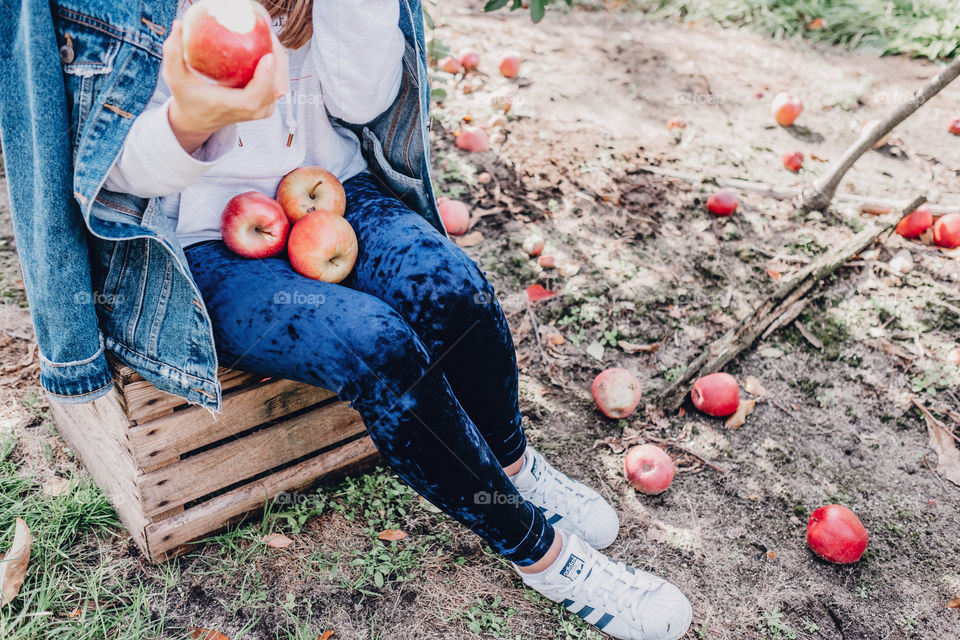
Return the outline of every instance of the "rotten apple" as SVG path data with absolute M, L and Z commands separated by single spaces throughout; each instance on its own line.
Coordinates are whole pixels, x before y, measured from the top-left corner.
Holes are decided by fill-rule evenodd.
M 221 215 L 220 228 L 221 235 L 228 248 L 238 255 L 249 258 L 268 258 L 281 253 L 285 248 L 290 230 L 290 224 L 281 206 L 273 199 L 256 191 L 249 191 L 235 196 L 229 200 Z
M 462 235 L 467 232 L 469 225 L 469 209 L 466 204 L 460 201 L 444 197 L 437 198 L 437 206 L 440 214 L 441 220 L 448 234 L 455 235 Z
M 858 561 L 862 556 L 867 546 L 869 538 L 868 533 L 856 515 L 849 509 L 841 505 L 831 504 L 816 509 L 812 514 L 808 523 L 807 532 L 808 545 L 815 554 L 826 561 L 841 564 L 849 564 Z
M 597 375 L 592 384 L 591 389 L 594 400 L 597 406 L 604 415 L 610 418 L 625 418 L 633 412 L 639 403 L 641 394 L 641 384 L 634 374 L 624 368 L 609 368 Z
M 673 460 L 658 446 L 651 444 L 644 444 L 629 448 L 624 461 L 624 473 L 630 484 L 637 490 L 645 494 L 654 495 L 661 493 L 669 487 L 675 477 L 675 466 Z
M 789 170 L 796 173 L 803 167 L 804 155 L 801 151 L 793 151 L 791 152 L 787 152 L 782 155 L 782 162 L 784 167 Z
M 776 121 L 780 126 L 787 127 L 792 125 L 803 109 L 802 101 L 797 97 L 785 92 L 781 92 L 775 96 L 772 102 L 772 112 Z
M 343 216 L 327 211 L 312 211 L 297 221 L 290 232 L 288 244 L 288 253 L 291 265 L 297 272 L 306 277 L 332 283 L 339 283 L 348 276 L 356 261 L 358 250 L 357 240 L 353 229 Z
M 715 192 L 708 197 L 706 206 L 709 212 L 719 216 L 729 216 L 737 209 L 738 201 L 735 195 L 729 191 L 721 189 Z
M 533 257 L 539 256 L 543 251 L 545 244 L 543 236 L 538 233 L 532 233 L 524 239 L 521 245 L 524 252 Z
M 183 15 L 183 36 L 184 58 L 188 65 L 203 75 L 224 86 L 236 88 L 242 88 L 252 79 L 260 59 L 272 51 L 270 16 L 261 4 L 253 0 L 200 0 L 189 7 Z
M 735 413 L 739 405 L 739 387 L 735 378 L 729 374 L 722 372 L 717 372 L 701 377 L 694 385 L 691 392 L 691 400 L 697 409 L 709 415 L 716 417 L 725 417 Z
M 927 206 L 921 206 L 900 220 L 896 227 L 896 233 L 905 238 L 916 238 L 923 234 L 933 223 L 933 217 Z
M 291 223 L 294 223 L 312 211 L 326 211 L 342 216 L 345 211 L 346 201 L 344 188 L 336 176 L 322 167 L 314 166 L 304 166 L 289 172 L 279 183 L 276 194 L 276 199 L 283 208 Z
M 960 246 L 960 213 L 950 213 L 944 215 L 937 219 L 933 226 L 933 241 L 936 246 L 944 248 L 955 248 Z

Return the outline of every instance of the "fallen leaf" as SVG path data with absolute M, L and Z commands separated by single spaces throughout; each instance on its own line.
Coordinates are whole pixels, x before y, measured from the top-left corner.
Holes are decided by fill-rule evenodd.
M 15 532 L 13 541 L 0 563 L 0 605 L 5 605 L 11 602 L 17 595 L 23 583 L 29 562 L 30 554 L 31 536 L 29 528 L 21 518 L 17 518 L 15 524 Z
M 947 607 L 950 608 L 960 608 L 960 596 L 954 598 L 947 603 Z
M 276 533 L 272 533 L 263 536 L 262 540 L 268 547 L 282 549 L 280 548 L 285 548 L 293 544 L 293 540 L 282 534 Z
M 960 486 L 960 451 L 954 443 L 946 426 L 936 420 L 920 402 L 914 398 L 911 402 L 922 411 L 927 424 L 929 440 L 929 446 L 936 452 L 938 461 L 936 471 L 955 485 Z
M 407 533 L 400 529 L 385 529 L 378 534 L 378 539 L 382 541 L 398 541 L 407 537 Z
M 580 270 L 580 266 L 578 263 L 570 261 L 556 263 L 556 268 L 560 276 L 565 277 L 571 277 L 577 274 Z
M 777 558 L 777 555 L 776 551 L 772 550 L 768 550 L 766 553 L 767 558 L 772 560 Z
M 749 400 L 741 400 L 736 412 L 726 420 L 725 427 L 729 429 L 733 429 L 741 427 L 745 423 L 746 417 L 752 413 L 755 407 L 756 400 L 751 399 Z
M 597 341 L 592 341 L 586 348 L 586 353 L 595 359 L 599 361 L 603 359 L 604 351 L 604 347 Z
M 191 633 L 191 637 L 195 640 L 229 640 L 228 637 L 218 631 L 211 629 L 193 627 Z
M 763 396 L 767 393 L 765 389 L 757 378 L 753 376 L 747 376 L 744 382 L 744 390 L 754 396 Z
M 751 494 L 747 496 L 749 500 L 754 500 L 754 501 L 759 499 L 759 495 L 755 494 Z
M 659 343 L 652 343 L 644 345 L 637 344 L 623 340 L 619 340 L 617 344 L 625 353 L 632 354 L 642 352 L 656 352 L 659 348 Z
M 70 480 L 57 476 L 49 479 L 45 484 L 43 490 L 43 494 L 46 495 L 55 497 L 61 495 L 68 486 Z
M 564 344 L 566 341 L 563 335 L 559 333 L 552 333 L 548 334 L 547 338 L 550 344 L 558 346 Z
M 320 636 L 319 635 L 317 640 L 328 640 L 334 635 L 334 631 L 332 630 L 326 630 Z
M 821 340 L 814 334 L 800 321 L 796 320 L 794 324 L 802 336 L 813 346 L 817 349 L 823 351 L 824 346 Z
M 477 231 L 473 231 L 462 236 L 458 236 L 454 238 L 457 245 L 462 248 L 472 247 L 478 245 L 483 242 L 484 238 L 481 232 Z
M 542 300 L 547 299 L 556 295 L 556 292 L 551 290 L 545 289 L 541 284 L 535 284 L 528 287 L 526 291 L 527 296 L 530 301 L 535 302 Z
M 782 277 L 781 272 L 771 268 L 766 269 L 767 274 L 771 279 L 778 280 Z
M 683 417 L 686 415 L 686 411 L 685 408 L 681 407 L 678 410 L 678 414 L 677 412 L 678 417 Z
M 824 19 L 818 17 L 811 21 L 807 26 L 807 30 L 818 30 L 822 29 L 825 25 Z
M 758 352 L 761 357 L 768 358 L 779 358 L 785 355 L 783 351 L 775 347 L 765 347 Z

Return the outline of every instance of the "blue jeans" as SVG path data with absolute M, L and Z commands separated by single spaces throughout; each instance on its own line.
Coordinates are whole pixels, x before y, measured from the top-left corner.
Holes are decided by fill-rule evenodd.
M 484 538 L 496 552 L 523 567 L 532 564 L 546 554 L 554 538 L 553 530 L 536 507 L 522 499 L 501 468 L 518 460 L 526 445 L 518 407 L 517 368 L 511 334 L 492 287 L 474 262 L 456 245 L 395 198 L 384 194 L 367 172 L 346 181 L 346 218 L 357 234 L 359 253 L 353 272 L 340 285 L 312 280 L 295 273 L 285 257 L 260 260 L 243 259 L 230 252 L 221 240 L 192 244 L 185 253 L 212 320 L 220 365 L 303 382 L 333 390 L 359 412 L 378 451 L 400 477 L 425 498 Z

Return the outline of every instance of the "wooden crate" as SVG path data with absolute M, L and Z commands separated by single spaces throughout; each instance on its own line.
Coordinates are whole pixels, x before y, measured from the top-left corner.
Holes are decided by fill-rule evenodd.
M 342 474 L 369 465 L 377 454 L 358 414 L 328 390 L 287 380 L 265 378 L 225 368 L 218 371 L 223 391 L 222 413 L 218 415 L 155 388 L 127 366 L 112 360 L 116 387 L 94 402 L 79 404 L 50 403 L 60 434 L 110 500 L 137 545 L 151 562 L 160 562 L 189 550 L 201 539 L 243 519 L 279 493 L 306 489 L 323 477 Z

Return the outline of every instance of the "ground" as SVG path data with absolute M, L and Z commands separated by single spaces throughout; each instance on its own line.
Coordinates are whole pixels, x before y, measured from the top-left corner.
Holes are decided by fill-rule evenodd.
M 515 334 L 521 371 L 521 403 L 531 440 L 562 470 L 595 486 L 617 506 L 622 533 L 609 554 L 675 581 L 693 602 L 694 623 L 687 638 L 740 640 L 792 638 L 944 640 L 959 637 L 960 611 L 946 604 L 960 594 L 957 543 L 960 532 L 960 489 L 933 471 L 937 463 L 917 401 L 954 428 L 959 422 L 960 255 L 887 234 L 821 285 L 799 322 L 768 336 L 726 368 L 741 380 L 754 376 L 766 390 L 744 426 L 734 430 L 691 409 L 665 415 L 652 400 L 703 347 L 748 313 L 779 282 L 873 220 L 845 200 L 824 215 L 797 213 L 790 202 L 741 191 L 740 208 L 729 220 L 710 217 L 702 206 L 712 187 L 644 170 L 650 166 L 711 178 L 741 178 L 791 189 L 812 180 L 855 138 L 860 123 L 882 115 L 938 70 L 928 62 L 770 40 L 737 30 L 647 21 L 629 12 L 552 12 L 537 26 L 520 13 L 483 15 L 476 1 L 432 8 L 434 48 L 473 46 L 482 51 L 481 73 L 463 82 L 437 72 L 434 86 L 445 90 L 434 121 L 435 179 L 440 192 L 469 202 L 482 241 L 465 249 L 491 278 Z M 36 358 L 6 201 L 0 202 L 2 322 L 0 328 L 1 520 L 33 516 L 37 551 L 21 600 L 0 611 L 3 637 L 181 638 L 189 627 L 214 628 L 232 638 L 315 638 L 326 628 L 337 638 L 597 638 L 601 635 L 531 592 L 469 532 L 436 513 L 384 469 L 321 489 L 306 502 L 216 539 L 199 550 L 157 568 L 144 562 L 102 498 L 55 434 L 38 381 Z M 867 154 L 843 182 L 841 192 L 904 201 L 918 194 L 960 210 L 960 153 L 945 127 L 960 96 L 960 85 L 935 98 L 895 131 L 891 145 Z M 872 535 L 866 556 L 851 567 L 816 560 L 805 545 L 805 522 L 814 508 L 833 501 L 853 508 Z M 623 481 L 621 439 L 666 442 L 681 469 L 670 490 L 654 498 L 638 494 Z M 610 421 L 595 409 L 588 390 L 594 375 L 608 366 L 626 366 L 641 378 L 645 407 L 626 420 Z M 513 105 L 489 152 L 465 155 L 451 144 L 463 116 L 485 125 L 505 97 Z M 804 97 L 803 128 L 781 129 L 770 122 L 769 99 L 783 89 Z M 523 237 L 535 231 L 547 237 L 547 252 L 580 268 L 573 277 L 542 269 L 519 249 Z M 509 48 L 524 57 L 520 78 L 510 83 L 496 75 L 496 60 Z M 780 167 L 779 154 L 793 147 L 809 156 L 804 171 L 795 176 Z M 901 248 L 910 251 L 916 267 L 907 275 L 892 274 L 886 263 Z M 294 546 L 275 551 L 258 542 L 266 531 L 286 533 Z M 523 289 L 538 282 L 559 295 L 528 306 Z M 399 542 L 381 543 L 375 535 L 392 526 L 410 534 Z M 677 142 L 663 125 L 673 115 L 689 123 Z M 628 354 L 619 342 L 658 347 Z

